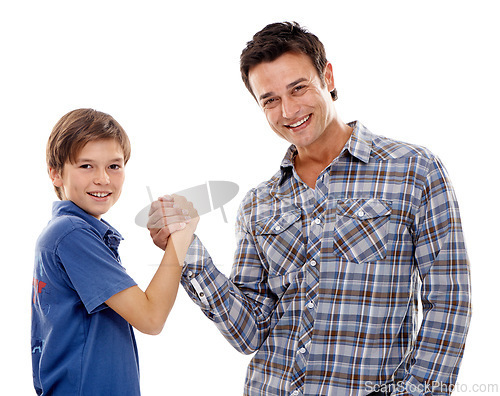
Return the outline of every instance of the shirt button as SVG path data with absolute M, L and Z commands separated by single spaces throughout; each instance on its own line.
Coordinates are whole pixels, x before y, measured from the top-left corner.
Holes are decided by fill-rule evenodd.
M 312 301 L 308 303 L 307 306 L 307 307 L 311 309 L 314 308 L 314 304 Z
M 192 271 L 188 271 L 187 276 L 190 278 L 194 277 L 193 276 L 193 272 Z
M 205 295 L 203 292 L 200 292 L 199 295 L 199 297 L 203 298 Z
M 364 211 L 360 209 L 357 213 L 358 218 L 359 217 L 363 217 L 365 214 L 365 212 Z
M 297 390 L 296 390 L 292 392 L 292 396 L 298 396 L 299 395 L 299 391 Z
M 299 349 L 299 351 L 301 354 L 305 354 L 306 353 L 306 349 L 303 347 Z
M 315 224 L 319 225 L 321 222 L 322 221 L 318 218 L 317 217 L 314 221 Z
M 277 231 L 280 231 L 281 229 L 281 225 L 280 227 L 279 225 L 275 227 L 276 232 Z
M 317 262 L 315 260 L 311 260 L 310 263 L 310 264 L 312 267 L 316 266 Z

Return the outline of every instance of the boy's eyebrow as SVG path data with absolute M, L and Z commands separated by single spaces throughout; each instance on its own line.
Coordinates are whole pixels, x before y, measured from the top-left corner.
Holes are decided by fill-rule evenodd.
M 95 162 L 95 161 L 91 159 L 81 158 L 77 158 L 77 162 Z M 124 161 L 124 158 L 122 157 L 118 157 L 113 159 L 112 159 L 108 162 L 115 162 Z
M 302 77 L 290 83 L 286 86 L 286 89 L 290 89 L 297 84 L 304 81 L 307 81 L 307 79 Z M 259 97 L 259 100 L 262 100 L 274 95 L 274 92 L 267 92 Z

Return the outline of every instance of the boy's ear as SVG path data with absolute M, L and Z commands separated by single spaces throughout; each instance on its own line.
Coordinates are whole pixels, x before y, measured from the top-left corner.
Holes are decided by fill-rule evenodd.
M 63 185 L 62 178 L 60 172 L 53 168 L 49 168 L 49 175 L 54 186 L 57 187 L 62 187 Z

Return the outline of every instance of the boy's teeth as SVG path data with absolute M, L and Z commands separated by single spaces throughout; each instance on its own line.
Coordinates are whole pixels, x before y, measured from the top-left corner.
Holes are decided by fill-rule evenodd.
M 98 197 L 104 197 L 110 194 L 108 193 L 88 193 L 91 195 Z
M 293 128 L 296 127 L 300 126 L 301 125 L 309 119 L 309 114 L 308 116 L 297 122 L 293 124 L 289 125 L 289 126 Z

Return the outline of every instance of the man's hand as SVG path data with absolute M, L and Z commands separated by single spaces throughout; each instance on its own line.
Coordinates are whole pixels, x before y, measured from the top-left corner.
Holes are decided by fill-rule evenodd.
M 172 196 L 166 195 L 151 204 L 147 226 L 154 244 L 163 250 L 165 250 L 168 240 L 171 234 L 177 231 L 184 229 L 186 225 L 196 219 L 193 225 L 195 228 L 198 221 L 198 215 L 191 204 L 189 204 L 185 198 L 178 196 Z

